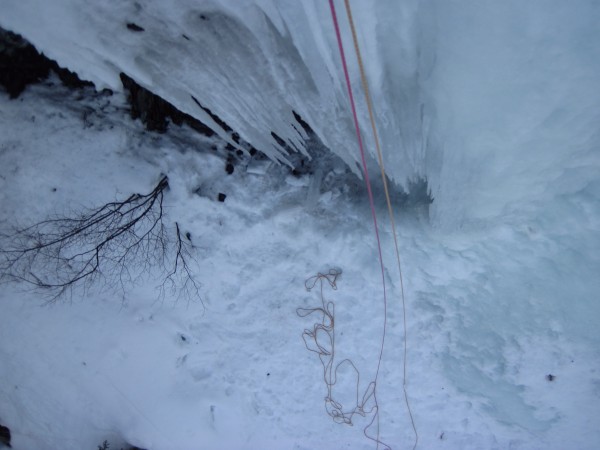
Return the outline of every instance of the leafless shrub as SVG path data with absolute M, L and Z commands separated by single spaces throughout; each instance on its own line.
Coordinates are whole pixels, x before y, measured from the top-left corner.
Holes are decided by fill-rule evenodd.
M 118 289 L 124 294 L 127 286 L 144 276 L 161 271 L 160 296 L 164 296 L 166 292 L 182 295 L 190 299 L 199 297 L 199 285 L 194 277 L 190 266 L 194 261 L 191 251 L 192 245 L 188 235 L 182 236 L 179 224 L 175 222 L 175 229 L 170 232 L 164 222 L 165 214 L 163 203 L 164 192 L 169 186 L 167 177 L 163 176 L 151 192 L 147 194 L 134 194 L 122 201 L 114 201 L 95 209 L 85 211 L 72 217 L 59 217 L 46 220 L 29 227 L 17 229 L 11 234 L 2 236 L 0 242 L 0 280 L 24 282 L 46 293 L 53 301 L 71 291 L 74 287 L 81 286 L 85 289 L 102 280 L 108 287 Z

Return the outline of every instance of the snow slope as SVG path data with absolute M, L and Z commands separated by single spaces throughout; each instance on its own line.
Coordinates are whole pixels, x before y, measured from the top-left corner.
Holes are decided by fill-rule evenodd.
M 361 421 L 353 428 L 334 424 L 322 408 L 325 390 L 318 358 L 304 349 L 300 334 L 312 321 L 296 317 L 296 307 L 318 306 L 318 297 L 304 291 L 303 281 L 317 271 L 339 266 L 344 271 L 337 292 L 325 293 L 337 303 L 339 357 L 352 357 L 366 382 L 372 378 L 381 330 L 381 294 L 366 202 L 359 183 L 340 167 L 328 175 L 336 180 L 312 209 L 305 207 L 311 180 L 291 178 L 277 166 L 264 167 L 265 175 L 248 173 L 240 166 L 231 177 L 224 176 L 224 162 L 201 141 L 148 135 L 127 119 L 118 99 L 77 100 L 72 93 L 34 86 L 18 101 L 3 100 L 2 183 L 3 223 L 36 221 L 52 213 L 148 190 L 159 172 L 168 173 L 173 185 L 168 197 L 169 217 L 182 223 L 197 243 L 198 270 L 206 311 L 199 302 L 185 303 L 169 297 L 158 303 L 153 281 L 132 287 L 125 297 L 102 289 L 75 294 L 70 301 L 43 306 L 43 299 L 14 287 L 3 286 L 1 325 L 1 420 L 12 428 L 14 449 L 93 448 L 106 438 L 116 446 L 125 441 L 147 448 L 163 449 L 246 448 L 374 448 L 363 436 Z M 401 224 L 401 242 L 406 270 L 409 322 L 409 392 L 420 437 L 420 448 L 594 448 L 598 443 L 598 387 L 597 272 L 596 234 L 583 220 L 575 221 L 579 235 L 548 235 L 542 218 L 517 228 L 490 224 L 468 232 L 442 233 L 408 217 Z M 382 413 L 382 438 L 395 448 L 411 448 L 413 438 L 401 395 L 402 329 L 397 283 L 391 278 L 393 298 L 389 314 L 390 327 L 379 388 Z M 198 186 L 213 183 L 228 195 L 224 204 L 192 193 Z M 555 214 L 570 212 L 566 201 Z M 386 257 L 392 262 L 387 229 Z M 574 196 L 585 207 L 585 195 Z M 549 373 L 557 377 L 551 383 L 544 378 Z
M 125 297 L 99 288 L 50 306 L 18 286 L 2 286 L 0 325 L 0 423 L 11 427 L 14 449 L 94 448 L 104 439 L 156 449 L 375 448 L 361 433 L 368 420 L 349 427 L 335 424 L 325 413 L 322 401 L 326 391 L 318 358 L 305 350 L 300 334 L 312 321 L 295 316 L 296 308 L 319 305 L 317 295 L 304 291 L 304 279 L 335 266 L 344 270 L 337 292 L 326 292 L 336 303 L 340 357 L 352 357 L 361 373 L 361 392 L 373 377 L 382 325 L 381 292 L 372 230 L 363 186 L 347 169 L 327 160 L 322 185 L 307 175 L 298 179 L 269 161 L 252 161 L 226 177 L 223 157 L 208 149 L 213 142 L 191 136 L 184 128 L 168 136 L 149 135 L 128 120 L 122 97 L 82 96 L 39 85 L 11 103 L 3 96 L 0 111 L 0 224 L 31 223 L 53 213 L 150 190 L 161 172 L 170 176 L 169 217 L 189 230 L 195 242 L 204 305 L 157 298 L 153 279 L 132 287 Z M 600 332 L 595 322 L 600 315 L 600 191 L 599 6 L 594 2 L 429 2 L 378 2 L 374 8 L 355 5 L 391 174 L 399 183 L 416 174 L 427 175 L 434 197 L 429 223 L 412 211 L 401 211 L 400 236 L 408 303 L 408 389 L 419 434 L 419 448 L 596 449 L 600 444 Z M 272 130 L 294 142 L 292 109 L 310 123 L 326 144 L 352 166 L 357 157 L 325 4 L 305 2 L 196 3 L 168 9 L 160 1 L 146 4 L 99 2 L 83 7 L 72 2 L 4 1 L 0 25 L 21 33 L 58 62 L 103 85 L 115 86 L 122 70 L 187 112 L 209 122 L 189 98 L 190 92 L 256 146 L 278 158 L 269 137 Z M 382 440 L 395 448 L 411 448 L 413 436 L 402 396 L 402 318 L 388 225 L 383 223 L 384 253 L 391 289 L 388 334 L 379 384 Z M 124 26 L 130 20 L 148 30 L 136 35 Z M 219 25 L 191 26 L 205 14 Z M 228 194 L 225 203 L 214 201 L 216 191 Z M 202 38 L 205 46 L 184 47 Z M 196 51 L 210 62 L 198 63 Z

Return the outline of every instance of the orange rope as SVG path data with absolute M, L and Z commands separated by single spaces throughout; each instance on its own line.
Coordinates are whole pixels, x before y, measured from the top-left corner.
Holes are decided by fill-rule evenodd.
M 387 331 L 387 300 L 385 274 L 382 249 L 373 196 L 362 138 L 353 94 L 340 31 L 334 4 L 334 0 L 329 0 L 330 8 L 339 48 L 342 65 L 347 87 L 358 142 L 364 173 L 364 177 L 368 195 L 373 221 L 382 279 L 384 312 L 383 317 L 383 328 L 380 351 L 374 381 L 370 385 L 368 397 L 372 397 L 376 406 L 374 409 L 375 414 L 372 420 L 363 430 L 364 435 L 368 438 L 376 442 L 378 450 L 380 445 L 384 446 L 385 450 L 391 450 L 391 448 L 380 440 L 380 418 L 377 397 L 377 383 L 383 356 Z M 369 435 L 368 430 L 375 424 L 376 430 L 376 437 Z
M 406 305 L 400 255 L 393 210 L 390 198 L 389 192 L 380 143 L 375 123 L 372 102 L 362 59 L 359 47 L 356 30 L 352 16 L 351 8 L 349 0 L 345 0 L 345 5 L 352 34 L 355 49 L 361 76 L 361 80 L 365 96 L 372 130 L 376 148 L 378 160 L 381 170 L 381 175 L 387 204 L 388 212 L 392 228 L 392 232 L 399 274 L 403 312 L 404 334 L 404 352 L 403 375 L 403 389 L 405 401 L 415 436 L 415 442 L 413 448 L 416 448 L 418 441 L 418 434 L 412 413 L 408 397 L 406 386 L 407 356 L 407 337 L 406 314 Z

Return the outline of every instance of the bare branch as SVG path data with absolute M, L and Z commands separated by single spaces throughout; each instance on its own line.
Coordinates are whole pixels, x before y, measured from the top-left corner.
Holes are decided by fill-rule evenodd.
M 164 221 L 165 215 L 163 205 L 164 192 L 168 187 L 168 179 L 164 175 L 149 194 L 134 194 L 122 201 L 114 201 L 72 217 L 61 217 L 48 219 L 31 226 L 16 230 L 13 234 L 0 236 L 0 281 L 21 281 L 47 293 L 55 300 L 76 286 L 83 286 L 85 290 L 102 278 L 107 286 L 125 291 L 126 286 L 157 268 L 165 278 L 160 288 L 162 296 L 168 290 L 191 299 L 199 297 L 199 286 L 189 265 L 195 261 L 191 253 L 191 243 L 183 240 L 179 225 L 175 222 L 175 241 L 170 241 Z

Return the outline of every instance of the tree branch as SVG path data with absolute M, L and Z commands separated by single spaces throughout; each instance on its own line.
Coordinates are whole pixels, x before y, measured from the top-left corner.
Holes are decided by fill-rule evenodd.
M 109 287 L 118 288 L 124 293 L 125 287 L 150 271 L 158 269 L 164 278 L 160 287 L 161 297 L 168 290 L 191 299 L 199 297 L 199 285 L 190 266 L 194 259 L 191 253 L 192 243 L 183 240 L 179 224 L 175 222 L 175 241 L 170 241 L 164 221 L 165 217 L 163 205 L 164 192 L 169 186 L 167 177 L 163 176 L 151 192 L 147 194 L 133 194 L 123 201 L 113 201 L 93 210 L 85 211 L 75 217 L 62 217 L 49 219 L 0 237 L 0 281 L 18 281 L 26 283 L 49 294 L 55 300 L 75 287 L 81 285 L 86 289 L 102 278 Z

